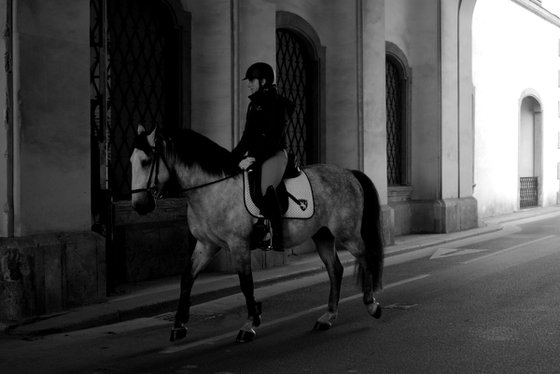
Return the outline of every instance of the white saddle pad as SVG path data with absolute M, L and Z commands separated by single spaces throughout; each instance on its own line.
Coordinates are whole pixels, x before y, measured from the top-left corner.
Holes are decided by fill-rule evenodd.
M 291 196 L 288 197 L 288 208 L 283 217 L 293 219 L 307 219 L 312 217 L 314 213 L 314 203 L 311 185 L 306 174 L 302 171 L 298 177 L 284 180 L 287 191 Z M 259 209 L 252 199 L 250 193 L 248 177 L 248 173 L 244 172 L 244 200 L 247 211 L 253 216 L 257 218 L 263 218 Z

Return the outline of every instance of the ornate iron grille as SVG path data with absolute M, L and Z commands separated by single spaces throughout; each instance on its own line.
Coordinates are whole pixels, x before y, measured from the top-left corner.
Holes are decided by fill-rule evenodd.
M 387 120 L 386 124 L 387 140 L 387 171 L 388 185 L 403 185 L 403 128 L 402 108 L 403 98 L 402 76 L 397 66 L 392 61 L 386 60 L 386 112 Z
M 538 206 L 538 177 L 520 177 L 520 208 L 525 208 L 534 207 Z
M 310 74 L 309 69 L 311 65 L 309 59 L 306 47 L 298 36 L 288 30 L 282 29 L 278 29 L 276 33 L 277 53 L 276 57 L 277 61 L 277 85 L 279 93 L 291 100 L 295 105 L 294 113 L 287 123 L 286 139 L 290 150 L 297 158 L 302 165 L 312 162 L 310 153 L 309 140 L 312 113 L 310 99 Z
M 129 158 L 132 151 L 132 145 L 138 124 L 142 124 L 149 129 L 156 125 L 165 126 L 177 126 L 179 118 L 180 81 L 176 78 L 180 77 L 179 38 L 169 11 L 160 1 L 148 0 L 91 0 L 91 70 L 90 75 L 92 91 L 91 117 L 93 132 L 100 143 L 105 153 L 106 185 L 115 200 L 127 199 L 130 195 L 130 169 Z M 106 3 L 106 18 L 103 8 Z
M 106 147 L 106 142 L 109 118 L 107 109 L 108 101 L 107 53 L 106 46 L 106 0 L 90 0 L 90 97 L 91 155 L 91 191 L 92 215 L 94 222 L 94 230 L 107 236 L 106 225 L 108 218 L 108 198 L 109 182 L 107 174 L 109 153 Z
M 92 133 L 92 138 L 102 144 L 104 137 L 103 131 L 106 121 L 106 116 L 101 114 L 104 110 L 106 101 L 105 88 L 106 84 L 104 70 L 105 72 L 104 35 L 103 25 L 104 23 L 104 4 L 103 0 L 90 0 L 90 94 L 91 98 L 90 113 L 90 117 Z

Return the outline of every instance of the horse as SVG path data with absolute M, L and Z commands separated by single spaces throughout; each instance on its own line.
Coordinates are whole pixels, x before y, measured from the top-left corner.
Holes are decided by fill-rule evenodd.
M 140 214 L 146 214 L 156 209 L 156 201 L 170 179 L 175 178 L 187 200 L 187 225 L 197 241 L 180 281 L 180 294 L 170 339 L 175 341 L 186 337 L 189 318 L 190 294 L 197 275 L 208 265 L 221 248 L 229 250 L 239 279 L 240 288 L 245 298 L 248 318 L 235 339 L 239 342 L 247 342 L 255 339 L 257 327 L 261 324 L 262 304 L 255 299 L 251 263 L 251 234 L 257 219 L 248 213 L 243 200 L 243 173 L 233 159 L 231 152 L 204 136 L 190 129 L 167 131 L 156 128 L 149 133 L 140 124 L 130 159 L 132 172 L 131 185 L 131 201 L 133 209 Z M 316 320 L 313 330 L 328 330 L 337 319 L 343 268 L 336 251 L 344 248 L 355 257 L 357 283 L 361 283 L 363 302 L 369 315 L 380 319 L 382 308 L 373 295 L 381 288 L 384 256 L 378 193 L 372 181 L 362 172 L 325 164 L 304 166 L 301 170 L 307 174 L 314 196 L 315 212 L 310 219 L 283 219 L 284 248 L 290 248 L 299 245 L 311 238 L 328 273 L 330 288 L 327 311 Z

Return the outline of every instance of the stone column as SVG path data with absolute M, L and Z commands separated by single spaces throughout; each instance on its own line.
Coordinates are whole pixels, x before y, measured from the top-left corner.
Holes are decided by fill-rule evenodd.
M 13 235 L 13 196 L 12 192 L 13 180 L 12 176 L 13 144 L 13 123 L 11 120 L 11 112 L 8 111 L 8 103 L 11 98 L 11 92 L 9 92 L 8 80 L 11 78 L 11 60 L 12 56 L 11 47 L 11 27 L 12 23 L 8 13 L 11 0 L 0 0 L 0 23 L 6 32 L 4 38 L 3 43 L 0 43 L 0 56 L 4 56 L 4 62 L 8 68 L 8 72 L 4 69 L 0 70 L 0 113 L 2 113 L 1 119 L 4 125 L 0 127 L 0 169 L 0 237 L 7 237 Z
M 192 100 L 192 119 L 191 128 L 205 135 L 222 146 L 229 148 L 232 144 L 232 105 L 236 93 L 233 90 L 234 73 L 232 68 L 233 60 L 233 52 L 236 47 L 232 42 L 236 36 L 234 20 L 233 16 L 238 6 L 238 0 L 198 0 L 190 2 L 189 10 L 192 14 L 192 32 L 191 36 L 192 46 L 191 68 Z
M 363 168 L 365 172 L 373 181 L 377 188 L 382 206 L 383 224 L 385 241 L 389 244 L 394 242 L 394 211 L 388 206 L 387 183 L 386 134 L 385 74 L 385 10 L 384 1 L 379 0 L 371 1 L 365 1 L 357 0 L 358 60 L 358 102 L 359 122 L 361 126 L 362 139 L 361 144 L 363 151 Z
M 16 188 L 15 235 L 24 235 L 54 231 L 78 231 L 89 230 L 91 225 L 90 176 L 90 101 L 89 72 L 90 58 L 89 35 L 89 0 L 80 0 L 55 4 L 44 2 L 15 1 L 16 7 L 14 40 L 16 52 L 14 58 L 15 91 L 18 95 L 14 119 L 16 138 L 19 133 L 19 141 L 16 145 L 15 180 Z
M 472 13 L 474 6 L 467 7 L 466 2 L 455 0 L 441 0 L 439 4 L 439 26 L 438 35 L 440 103 L 440 142 L 439 173 L 441 182 L 438 201 L 435 206 L 435 232 L 451 232 L 477 227 L 477 214 L 476 201 L 472 196 L 472 163 L 474 150 L 472 146 L 473 136 L 472 116 L 467 113 L 473 109 L 470 105 L 469 94 L 472 90 L 472 80 L 470 68 L 470 30 L 472 26 Z M 470 182 L 471 188 L 467 188 Z
M 12 31 L 13 53 L 13 206 L 13 238 L 0 238 L 0 261 L 2 273 L 0 280 L 0 320 L 12 320 L 45 313 L 50 313 L 69 307 L 94 301 L 105 295 L 104 240 L 89 230 L 91 225 L 90 144 L 90 49 L 89 42 L 90 0 L 66 1 L 60 3 L 13 0 L 13 27 Z M 5 10 L 6 0 L 0 4 Z

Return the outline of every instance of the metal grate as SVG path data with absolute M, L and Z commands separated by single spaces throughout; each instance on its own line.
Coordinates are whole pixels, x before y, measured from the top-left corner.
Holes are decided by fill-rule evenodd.
M 403 87 L 402 86 L 402 76 L 398 67 L 391 61 L 387 58 L 386 65 L 386 113 L 387 119 L 386 123 L 387 141 L 387 173 L 388 185 L 403 185 L 403 126 L 402 115 L 403 111 L 402 104 Z
M 105 153 L 107 187 L 115 200 L 128 199 L 130 189 L 130 170 L 129 159 L 137 126 L 143 123 L 148 129 L 156 125 L 177 126 L 179 117 L 179 75 L 180 63 L 177 31 L 168 9 L 161 1 L 147 0 L 91 0 L 91 57 L 91 72 L 92 102 L 91 117 L 93 132 L 100 143 Z M 106 3 L 106 22 L 102 11 Z M 106 66 L 105 80 L 102 69 Z M 104 110 L 103 99 L 107 104 Z
M 278 29 L 276 33 L 277 53 L 277 85 L 279 93 L 291 100 L 295 105 L 295 110 L 293 115 L 288 121 L 286 135 L 286 139 L 291 152 L 295 155 L 301 164 L 305 165 L 312 161 L 310 153 L 308 136 L 310 131 L 312 110 L 310 99 L 310 74 L 309 70 L 311 66 L 305 46 L 297 35 L 288 30 L 282 29 Z
M 104 27 L 105 9 L 106 4 L 105 0 L 90 0 L 90 95 L 91 99 L 90 106 L 90 115 L 92 142 L 92 184 L 95 192 L 99 190 L 108 188 L 106 175 L 104 166 L 104 146 L 105 132 L 107 121 L 106 111 L 107 101 L 107 95 L 106 88 L 107 84 L 106 67 L 105 31 Z
M 520 177 L 520 208 L 525 208 L 534 207 L 538 206 L 538 177 Z

